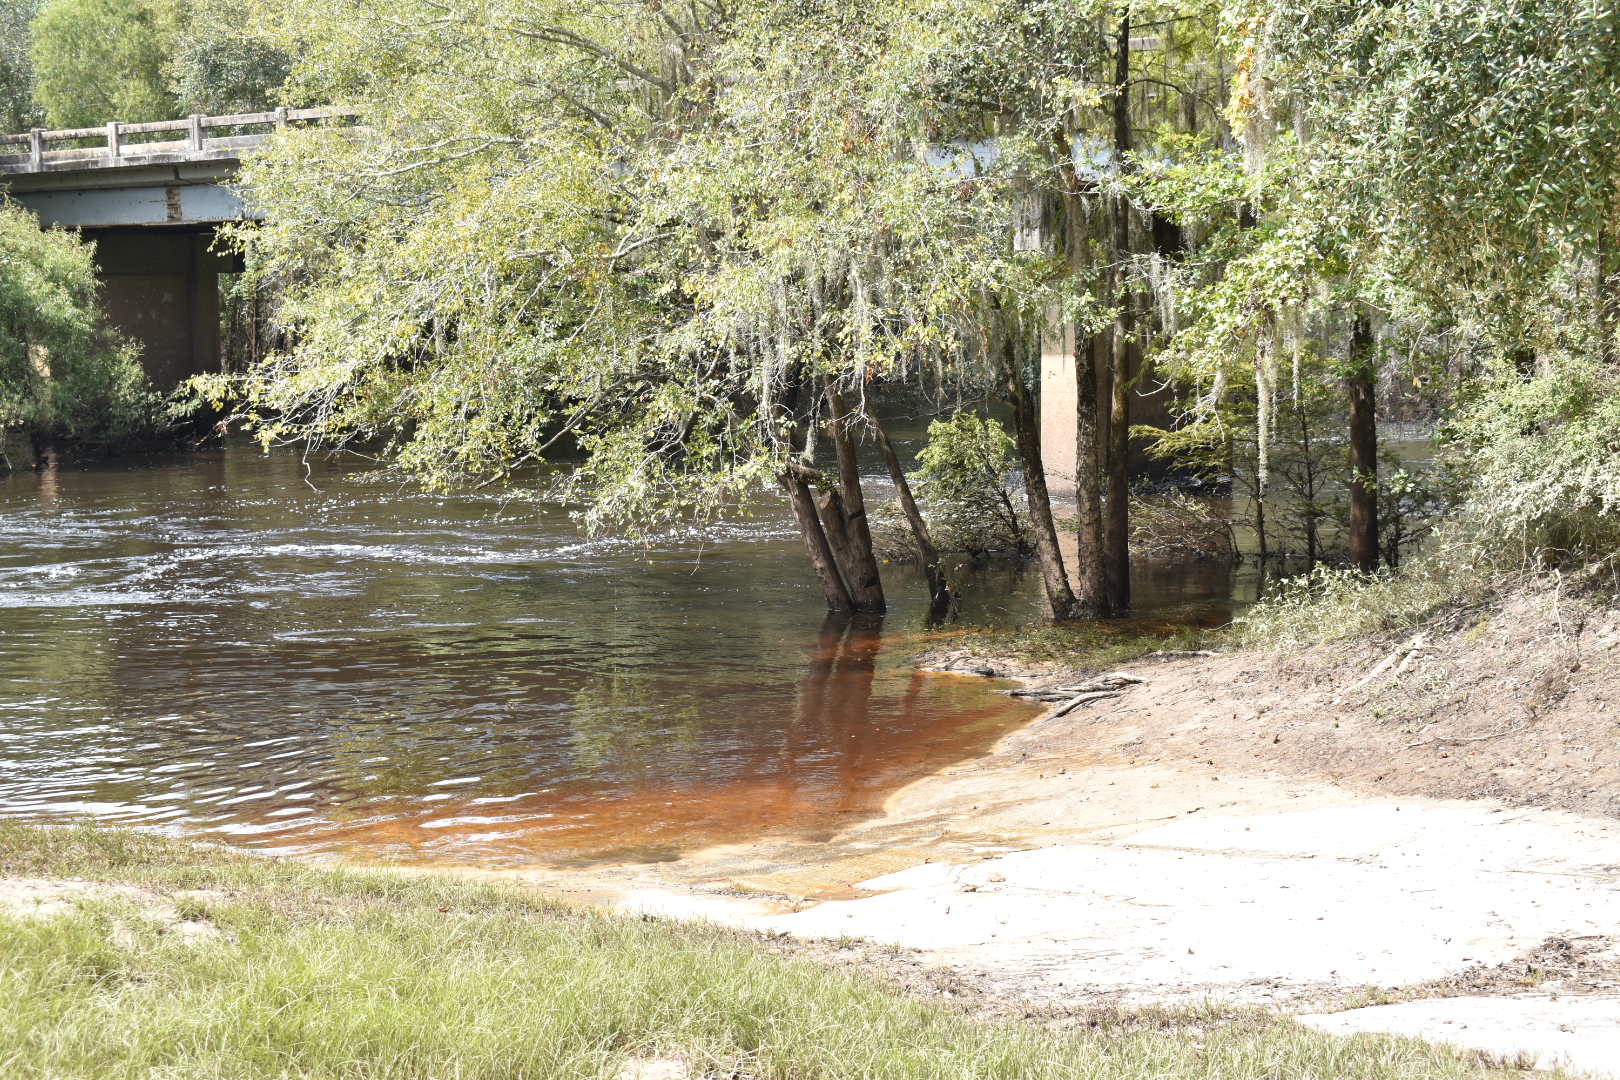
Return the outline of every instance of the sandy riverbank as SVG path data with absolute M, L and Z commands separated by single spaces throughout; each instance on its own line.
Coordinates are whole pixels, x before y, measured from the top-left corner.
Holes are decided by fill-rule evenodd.
M 987 1010 L 1017 1010 L 1060 1018 L 1118 1004 L 1185 1003 L 1209 999 L 1270 1005 L 1337 1030 L 1393 1030 L 1620 1077 L 1620 821 L 1588 811 L 1606 797 L 1620 768 L 1593 754 L 1586 772 L 1539 796 L 1521 785 L 1514 798 L 1440 798 L 1449 789 L 1476 796 L 1548 767 L 1528 759 L 1513 772 L 1450 759 L 1477 724 L 1494 731 L 1503 717 L 1453 710 L 1433 720 L 1387 722 L 1379 697 L 1416 671 L 1432 693 L 1438 665 L 1462 662 L 1443 643 L 1383 685 L 1351 685 L 1380 658 L 1294 659 L 1271 670 L 1255 655 L 1144 659 L 1127 667 L 1141 682 L 1057 717 L 1049 714 L 1003 740 L 991 754 L 913 784 L 889 798 L 882 815 L 824 842 L 782 841 L 714 848 L 670 863 L 524 874 L 540 885 L 624 910 L 713 921 L 767 932 L 835 961 L 882 967 L 920 992 L 951 994 Z M 1567 744 L 1597 737 L 1574 723 L 1544 723 L 1533 736 Z M 1562 703 L 1607 693 L 1606 685 L 1576 681 Z M 1045 672 L 1046 683 L 1060 686 L 1075 673 Z M 1586 663 L 1596 676 L 1608 670 L 1588 649 Z M 1543 721 L 1562 705 L 1542 701 Z M 1518 678 L 1511 662 L 1496 676 Z

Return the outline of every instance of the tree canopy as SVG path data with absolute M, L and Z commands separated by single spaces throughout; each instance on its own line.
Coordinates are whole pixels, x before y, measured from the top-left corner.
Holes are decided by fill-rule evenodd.
M 91 248 L 66 231 L 42 230 L 31 213 L 0 199 L 0 427 L 59 434 L 81 442 L 117 443 L 150 432 L 160 419 L 160 402 L 150 389 L 132 347 L 104 325 Z
M 580 455 L 563 482 L 591 525 L 648 530 L 768 487 L 786 486 L 815 556 L 819 528 L 837 565 L 828 600 L 867 572 L 839 564 L 840 531 L 864 529 L 863 499 L 843 462 L 854 440 L 884 438 L 868 401 L 898 385 L 953 403 L 998 396 L 1009 409 L 1050 608 L 1060 617 L 1127 607 L 1132 401 L 1155 378 L 1178 388 L 1181 416 L 1152 435 L 1164 453 L 1194 461 L 1252 462 L 1259 509 L 1280 427 L 1350 420 L 1334 472 L 1349 498 L 1349 548 L 1364 569 L 1378 561 L 1376 411 L 1393 390 L 1489 431 L 1493 380 L 1550 377 L 1614 348 L 1615 62 L 1608 6 L 1404 0 L 1367 9 L 1302 0 L 1105 4 L 1081 0 L 965 0 L 669 5 L 613 1 L 347 0 L 254 8 L 255 47 L 292 60 L 284 94 L 359 106 L 367 134 L 296 131 L 244 177 L 269 220 L 240 234 L 259 280 L 277 288 L 287 345 L 230 388 L 264 439 L 375 447 L 431 483 L 489 482 L 565 449 Z M 1060 324 L 1079 398 L 1076 462 L 1081 563 L 1064 567 L 1050 510 L 1034 400 Z M 829 445 L 841 466 L 817 465 Z

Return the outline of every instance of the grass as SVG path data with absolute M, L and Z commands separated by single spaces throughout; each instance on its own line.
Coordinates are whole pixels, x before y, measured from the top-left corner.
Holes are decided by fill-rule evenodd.
M 939 637 L 935 646 L 968 648 L 977 655 L 1015 657 L 1026 663 L 1059 662 L 1065 669 L 1078 672 L 1105 669 L 1162 650 L 1173 652 L 1217 647 L 1224 638 L 1222 629 L 1137 619 L 1121 619 L 1072 624 L 1040 624 L 1014 628 L 966 628 Z
M 137 885 L 169 898 L 169 927 L 138 899 L 91 895 L 57 917 L 0 914 L 0 1075 L 10 1080 L 158 1080 L 613 1077 L 624 1061 L 641 1056 L 677 1057 L 700 1075 L 743 1078 L 1223 1078 L 1455 1078 L 1495 1075 L 1474 1059 L 1413 1041 L 1371 1037 L 1337 1040 L 1261 1014 L 1217 1025 L 1144 1023 L 1128 1014 L 1093 1031 L 1066 1031 L 1026 1023 L 982 1024 L 944 1006 L 911 1000 L 862 977 L 771 955 L 737 932 L 567 909 L 520 890 L 427 877 L 306 867 L 116 831 L 0 826 L 0 877 L 73 878 Z M 215 931 L 205 936 L 174 933 L 175 912 Z

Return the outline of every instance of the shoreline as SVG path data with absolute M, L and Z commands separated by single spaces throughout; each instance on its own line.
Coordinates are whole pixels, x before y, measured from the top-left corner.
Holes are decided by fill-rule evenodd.
M 921 995 L 945 995 L 989 1014 L 1039 1015 L 1069 1023 L 1100 1008 L 1218 1005 L 1274 1009 L 1330 1030 L 1393 1030 L 1620 1075 L 1620 821 L 1547 804 L 1533 807 L 1462 792 L 1450 797 L 1398 791 L 1348 768 L 1322 776 L 1309 752 L 1294 760 L 1280 752 L 1294 727 L 1271 711 L 1228 708 L 1220 725 L 1206 707 L 1244 703 L 1234 686 L 1258 687 L 1255 653 L 1142 657 L 1120 669 L 1139 679 L 1112 696 L 1050 709 L 1002 737 L 987 753 L 909 783 L 888 796 L 878 817 L 851 825 L 826 842 L 784 840 L 711 847 L 666 864 L 628 864 L 560 874 L 517 871 L 498 875 L 605 908 L 645 916 L 703 920 L 766 934 L 777 948 L 880 974 Z M 992 664 L 986 674 L 1050 687 L 1097 676 Z
M 339 864 L 413 878 L 513 884 L 536 897 L 645 918 L 712 924 L 744 933 L 758 949 L 860 973 L 916 999 L 945 1002 L 983 1021 L 1033 1019 L 1062 1028 L 1086 1028 L 1136 1016 L 1287 1017 L 1328 1033 L 1395 1032 L 1474 1049 L 1504 1060 L 1620 1076 L 1620 821 L 1548 807 L 1392 793 L 1362 781 L 1311 774 L 1312 756 L 1288 762 L 1249 750 L 1257 716 L 1266 715 L 1263 746 L 1287 747 L 1305 723 L 1231 707 L 1276 684 L 1300 658 L 1233 654 L 1139 657 L 1111 696 L 1056 705 L 999 739 L 988 752 L 907 784 L 885 799 L 881 813 L 821 841 L 778 837 L 702 849 L 668 862 L 515 869 Z M 1098 672 L 1014 672 L 991 664 L 997 677 L 1022 677 L 1036 688 L 1095 680 Z M 1262 660 L 1276 668 L 1269 684 L 1253 670 Z M 1349 682 L 1360 667 L 1339 662 Z

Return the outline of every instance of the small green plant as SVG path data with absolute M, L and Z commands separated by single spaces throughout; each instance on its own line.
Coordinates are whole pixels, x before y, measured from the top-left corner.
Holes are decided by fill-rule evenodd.
M 918 456 L 919 469 L 913 476 L 936 537 L 936 546 L 943 551 L 965 551 L 977 559 L 995 551 L 1027 556 L 1032 551 L 1026 520 L 1017 503 L 1009 479 L 1015 467 L 1014 443 L 999 421 L 961 410 L 950 417 L 930 423 L 927 444 Z

